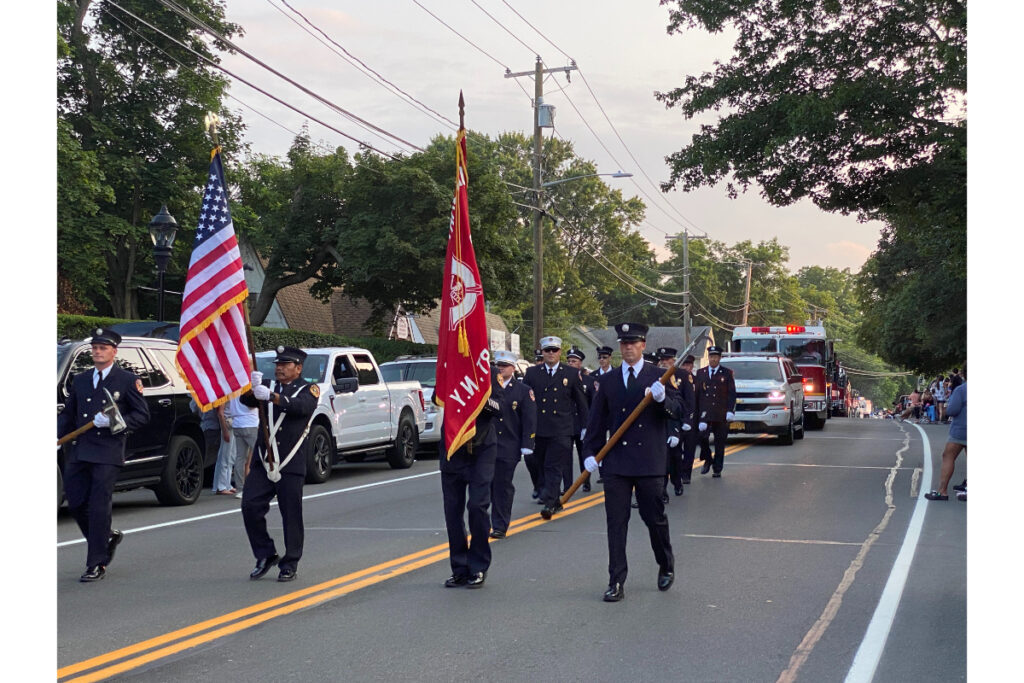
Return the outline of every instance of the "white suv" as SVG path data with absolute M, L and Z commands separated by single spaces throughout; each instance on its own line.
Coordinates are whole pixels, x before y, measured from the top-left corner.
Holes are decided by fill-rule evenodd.
M 777 433 L 780 444 L 791 445 L 794 439 L 802 439 L 804 435 L 803 407 L 804 403 L 802 378 L 792 360 L 784 356 L 768 353 L 725 353 L 720 362 L 734 372 L 737 399 L 734 419 L 730 424 L 730 432 L 757 433 Z
M 382 363 L 378 366 L 386 382 L 405 381 L 415 380 L 419 381 L 423 391 L 426 413 L 426 419 L 424 427 L 419 436 L 419 442 L 421 446 L 436 444 L 440 440 L 441 428 L 443 417 L 443 409 L 435 405 L 432 400 L 436 382 L 436 372 L 437 358 L 432 356 L 400 356 L 393 361 Z

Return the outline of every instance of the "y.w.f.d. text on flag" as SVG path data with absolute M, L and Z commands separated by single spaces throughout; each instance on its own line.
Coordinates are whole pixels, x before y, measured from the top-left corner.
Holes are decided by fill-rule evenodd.
M 468 206 L 468 175 L 466 163 L 466 136 L 464 128 L 459 130 L 456 147 L 456 184 L 452 207 L 442 293 L 437 375 L 435 394 L 439 403 L 444 406 L 444 430 L 446 451 L 449 458 L 475 435 L 475 421 L 491 393 L 490 358 L 483 292 L 471 237 Z
M 251 366 L 248 347 L 244 306 L 248 293 L 244 277 L 243 265 L 230 214 L 220 152 L 218 147 L 213 153 L 204 193 L 184 291 L 180 321 L 180 340 L 176 356 L 178 369 L 197 403 L 205 411 L 241 394 L 250 387 Z

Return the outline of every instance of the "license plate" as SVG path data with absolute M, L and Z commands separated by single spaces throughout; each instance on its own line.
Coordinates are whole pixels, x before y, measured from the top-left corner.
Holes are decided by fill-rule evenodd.
M 734 421 L 729 423 L 729 429 L 737 429 L 741 430 L 745 428 L 745 423 L 740 421 Z

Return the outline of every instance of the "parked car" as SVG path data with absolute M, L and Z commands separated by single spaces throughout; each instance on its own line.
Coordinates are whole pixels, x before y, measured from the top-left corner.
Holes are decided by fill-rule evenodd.
M 435 356 L 427 356 L 405 355 L 380 365 L 380 370 L 386 382 L 418 381 L 422 387 L 425 405 L 425 417 L 424 426 L 419 435 L 420 446 L 435 448 L 440 439 L 443 416 L 443 408 L 435 405 L 432 400 L 436 384 L 436 370 L 437 360 Z
M 302 377 L 320 386 L 319 402 L 312 420 L 308 437 L 312 446 L 307 464 L 307 482 L 321 483 L 327 480 L 335 463 L 342 461 L 360 462 L 369 456 L 383 455 L 392 468 L 408 468 L 413 464 L 419 444 L 419 436 L 424 427 L 426 406 L 422 387 L 419 381 L 389 381 L 383 376 L 371 352 L 358 347 L 303 348 L 308 355 L 303 367 Z M 257 366 L 266 378 L 273 378 L 275 351 L 257 353 Z
M 729 426 L 730 432 L 778 434 L 779 444 L 791 445 L 794 439 L 802 439 L 804 435 L 804 399 L 802 377 L 791 359 L 783 355 L 768 353 L 725 353 L 720 362 L 734 372 L 737 399 L 734 419 Z
M 114 490 L 120 491 L 143 487 L 151 488 L 163 505 L 188 505 L 197 501 L 203 486 L 205 468 L 214 466 L 215 460 L 206 461 L 203 435 L 198 416 L 189 410 L 190 395 L 175 367 L 176 342 L 158 338 L 124 337 L 115 357 L 115 364 L 139 376 L 150 414 L 148 425 L 128 434 L 124 467 L 120 471 Z M 62 412 L 68 396 L 72 378 L 75 374 L 93 369 L 90 339 L 66 342 L 57 344 L 57 412 Z M 66 446 L 59 449 L 57 455 L 57 494 L 59 506 L 64 497 L 62 475 Z

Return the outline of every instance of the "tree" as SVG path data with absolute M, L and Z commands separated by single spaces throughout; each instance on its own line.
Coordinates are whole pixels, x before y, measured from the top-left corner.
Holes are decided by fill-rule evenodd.
M 151 245 L 146 224 L 164 202 L 182 225 L 195 225 L 211 147 L 203 127 L 203 118 L 210 110 L 221 113 L 220 138 L 230 152 L 238 152 L 241 121 L 220 105 L 228 82 L 189 51 L 135 20 L 104 0 L 58 0 L 58 38 L 57 101 L 59 116 L 68 122 L 82 151 L 91 155 L 111 192 L 94 198 L 99 207 L 90 223 L 97 232 L 91 244 L 103 254 L 103 269 L 97 274 L 106 286 L 88 290 L 91 299 L 107 299 L 110 311 L 117 317 L 139 317 L 136 288 L 142 281 L 141 265 L 149 259 Z M 122 0 L 117 3 L 210 60 L 217 61 L 213 48 L 218 45 L 180 17 L 157 4 L 138 0 Z M 240 31 L 238 26 L 225 21 L 225 4 L 219 0 L 178 0 L 186 10 L 228 37 Z M 76 220 L 75 207 L 58 194 L 58 216 L 66 225 Z M 59 163 L 58 187 L 79 182 L 82 178 L 65 175 L 75 164 Z M 187 249 L 177 249 L 169 274 L 171 280 L 188 260 Z

